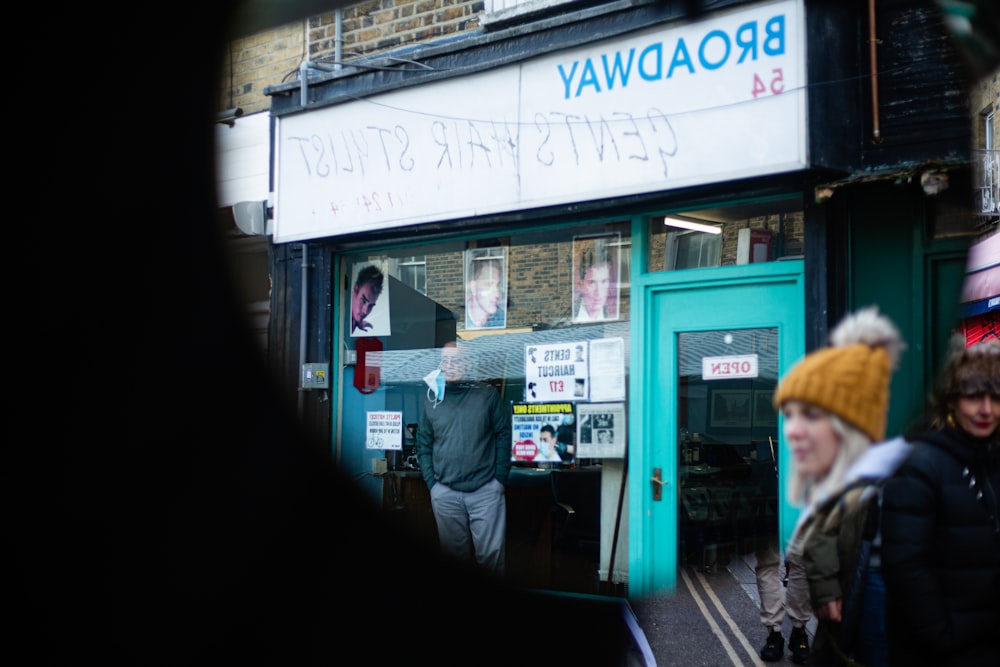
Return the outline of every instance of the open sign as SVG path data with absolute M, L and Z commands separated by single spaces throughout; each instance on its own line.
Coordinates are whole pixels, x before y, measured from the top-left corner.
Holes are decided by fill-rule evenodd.
M 744 378 L 757 378 L 759 373 L 758 354 L 740 355 L 716 357 L 706 357 L 702 359 L 702 380 L 708 380 Z

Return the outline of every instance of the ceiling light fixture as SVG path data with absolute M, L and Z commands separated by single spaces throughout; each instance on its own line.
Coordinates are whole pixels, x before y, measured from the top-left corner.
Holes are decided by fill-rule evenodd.
M 712 234 L 722 234 L 722 227 L 695 222 L 669 216 L 664 218 L 664 224 L 668 226 L 676 227 L 696 231 Z

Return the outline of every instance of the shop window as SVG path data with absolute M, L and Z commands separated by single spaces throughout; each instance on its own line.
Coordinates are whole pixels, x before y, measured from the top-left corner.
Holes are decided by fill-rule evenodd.
M 383 410 L 400 410 L 405 424 L 416 424 L 427 388 L 423 378 L 439 366 L 441 345 L 457 337 L 472 349 L 474 365 L 469 378 L 494 384 L 515 411 L 515 421 L 523 437 L 519 448 L 512 441 L 512 457 L 518 467 L 560 467 L 584 465 L 609 457 L 623 457 L 629 340 L 631 219 L 493 237 L 424 245 L 341 257 L 347 291 L 344 302 L 344 347 L 365 352 L 346 356 L 344 391 L 355 391 L 352 373 L 376 379 L 359 384 Z M 582 427 L 586 441 L 576 441 Z M 603 374 L 599 383 L 593 373 Z
M 505 21 L 518 17 L 525 17 L 532 14 L 538 14 L 550 12 L 555 7 L 574 3 L 577 0 L 485 0 L 482 24 L 486 27 L 495 22 Z
M 997 149 L 994 135 L 995 111 L 991 109 L 980 115 L 980 144 L 974 152 L 976 159 L 974 163 L 974 176 L 976 180 L 976 187 L 979 213 L 985 215 L 1000 214 L 1000 150 Z
M 701 223 L 690 223 L 682 219 L 666 216 L 663 224 L 672 230 L 667 232 L 663 269 L 668 270 L 720 266 L 722 225 L 709 225 Z
M 799 256 L 803 253 L 804 219 L 800 198 L 796 197 L 671 213 L 649 218 L 649 250 L 648 265 L 650 271 L 670 271 L 763 262 Z
M 631 239 L 626 237 L 622 239 L 614 244 L 618 249 L 617 256 L 620 260 L 619 273 L 619 283 L 622 289 L 631 288 Z
M 397 271 L 394 273 L 402 283 L 422 294 L 426 295 L 427 291 L 426 286 L 426 262 L 424 256 L 410 256 L 401 258 L 397 261 Z

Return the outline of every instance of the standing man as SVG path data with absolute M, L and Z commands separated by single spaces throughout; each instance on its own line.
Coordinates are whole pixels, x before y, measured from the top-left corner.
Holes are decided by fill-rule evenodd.
M 440 547 L 445 554 L 461 561 L 475 560 L 477 565 L 498 576 L 503 576 L 505 567 L 506 517 L 505 485 L 510 471 L 511 431 L 510 414 L 495 387 L 469 378 L 471 363 L 468 352 L 456 342 L 446 343 L 441 352 L 440 372 L 445 381 L 442 389 L 429 389 L 421 414 L 417 435 L 416 452 L 421 471 L 430 492 L 432 508 L 438 530 Z
M 756 541 L 756 555 L 755 576 L 760 605 L 760 619 L 768 633 L 765 645 L 760 650 L 761 659 L 768 662 L 782 661 L 785 645 L 782 629 L 784 618 L 789 617 L 792 627 L 788 642 L 792 662 L 797 665 L 807 665 L 810 650 L 806 626 L 812 616 L 806 572 L 800 556 L 787 551 L 783 568 L 777 537 L 757 536 Z
M 752 475 L 755 479 L 758 496 L 758 510 L 752 543 L 755 557 L 755 577 L 759 601 L 759 617 L 767 636 L 765 645 L 760 650 L 761 659 L 767 662 L 778 662 L 784 658 L 785 641 L 782 633 L 785 617 L 791 621 L 791 633 L 788 640 L 788 647 L 793 664 L 806 665 L 810 654 L 807 625 L 813 617 L 805 568 L 800 555 L 780 548 L 777 530 L 778 500 L 778 482 L 777 453 L 771 444 L 771 459 L 752 463 Z M 773 410 L 769 402 L 766 409 Z

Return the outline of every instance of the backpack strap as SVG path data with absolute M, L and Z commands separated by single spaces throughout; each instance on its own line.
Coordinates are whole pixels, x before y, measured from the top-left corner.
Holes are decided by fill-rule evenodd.
M 864 528 L 850 588 L 843 598 L 839 645 L 846 654 L 852 654 L 858 625 L 859 611 L 863 603 L 863 592 L 869 567 L 872 563 L 873 547 L 879 536 L 881 513 L 882 495 L 885 479 L 875 480 L 868 479 L 855 482 L 852 486 L 868 485 L 859 498 L 859 502 L 868 502 Z

